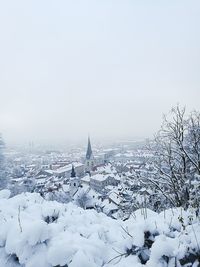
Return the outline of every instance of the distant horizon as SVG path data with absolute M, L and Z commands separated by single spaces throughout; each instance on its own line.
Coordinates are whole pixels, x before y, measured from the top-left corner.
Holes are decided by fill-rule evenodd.
M 66 149 L 70 148 L 87 147 L 87 139 L 88 138 L 71 141 L 69 139 L 67 143 L 67 141 L 59 143 L 59 142 L 46 143 L 36 142 L 31 141 L 23 143 L 24 142 L 12 142 L 10 143 L 6 142 L 5 138 L 3 136 L 3 139 L 5 143 L 7 149 L 13 148 L 30 149 L 40 149 L 38 148 L 45 149 L 50 149 L 48 150 L 55 149 L 62 149 L 66 148 Z M 143 137 L 145 138 L 140 137 L 130 138 L 120 138 L 103 140 L 97 139 L 93 139 L 91 136 L 91 141 L 92 147 L 94 146 L 95 147 L 101 145 L 106 147 L 107 146 L 112 146 L 116 144 L 120 144 L 127 143 L 131 144 L 145 142 L 150 137 Z
M 4 26 L 0 30 L 0 131 L 8 144 L 15 143 L 27 143 L 31 141 L 38 142 L 42 144 L 73 142 L 87 138 L 88 133 L 96 140 L 114 140 L 123 138 L 150 137 L 159 130 L 163 115 L 179 102 L 182 107 L 186 105 L 188 113 L 194 109 L 200 109 L 200 77 L 199 73 L 200 67 L 200 0 L 140 1 L 134 0 L 88 1 L 39 1 L 13 0 L 2 1 L 0 11 L 0 24 Z
M 51 147 L 60 148 L 63 146 L 68 146 L 84 145 L 87 141 L 88 137 L 90 137 L 91 141 L 95 143 L 96 144 L 110 145 L 115 143 L 126 142 L 138 142 L 143 141 L 154 138 L 155 134 L 159 131 L 162 123 L 163 115 L 165 115 L 169 114 L 170 110 L 169 109 L 167 113 L 162 113 L 162 117 L 161 118 L 159 127 L 151 134 L 147 135 L 135 136 L 124 135 L 118 136 L 117 135 L 111 136 L 105 136 L 101 137 L 97 135 L 87 134 L 83 136 L 79 137 L 75 136 L 74 138 L 67 138 L 59 140 L 59 138 L 54 137 L 51 141 L 48 137 L 42 139 L 37 136 L 34 138 L 29 139 L 25 137 L 20 139 L 15 140 L 11 139 L 7 139 L 3 132 L 0 132 L 0 133 L 3 138 L 3 139 L 7 146 L 12 147 L 28 147 L 32 144 L 37 147 Z M 182 106 L 178 104 L 181 107 L 185 107 L 188 114 L 193 111 L 198 109 L 194 109 L 188 110 L 187 106 Z

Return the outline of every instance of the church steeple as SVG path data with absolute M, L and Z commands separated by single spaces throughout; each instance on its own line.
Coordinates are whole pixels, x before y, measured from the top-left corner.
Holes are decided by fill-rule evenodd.
M 86 155 L 86 159 L 89 160 L 91 159 L 92 155 L 92 150 L 91 145 L 90 138 L 88 135 L 88 143 Z
M 91 173 L 91 172 L 94 168 L 95 164 L 95 160 L 93 155 L 90 139 L 89 135 L 88 137 L 88 142 L 86 155 L 85 162 L 85 172 L 87 173 Z
M 76 176 L 76 174 L 73 163 L 72 165 L 71 178 L 77 177 Z

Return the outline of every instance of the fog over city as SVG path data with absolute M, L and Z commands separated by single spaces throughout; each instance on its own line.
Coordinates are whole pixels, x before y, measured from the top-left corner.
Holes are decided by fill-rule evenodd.
M 200 267 L 200 0 L 14 0 L 0 0 L 0 267 L 176 267 Z
M 142 138 L 150 137 L 159 129 L 163 114 L 169 111 L 171 107 L 179 103 L 189 111 L 200 108 L 200 18 L 199 14 L 200 4 L 199 0 L 157 1 L 118 1 L 114 0 L 106 1 L 29 1 L 23 0 L 13 1 L 0 1 L 0 130 L 7 144 L 24 144 L 30 141 L 43 144 L 78 142 L 86 140 L 89 133 L 95 141 Z

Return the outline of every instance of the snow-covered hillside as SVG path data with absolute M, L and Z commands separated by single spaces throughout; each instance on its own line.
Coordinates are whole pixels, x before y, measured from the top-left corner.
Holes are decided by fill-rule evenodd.
M 160 214 L 155 213 L 149 210 L 137 210 L 130 219 L 124 222 L 119 220 L 114 220 L 101 213 L 98 213 L 94 210 L 84 210 L 71 204 L 63 204 L 44 200 L 39 194 L 21 194 L 9 199 L 9 192 L 5 191 L 0 193 L 0 266 L 4 267 L 15 267 L 19 266 L 30 267 L 91 267 L 110 266 L 125 267 L 132 266 L 137 267 L 146 266 L 150 267 L 179 266 L 192 262 L 188 266 L 199 266 L 198 259 L 200 259 L 200 226 L 199 219 L 191 211 L 186 212 L 180 209 L 168 210 Z

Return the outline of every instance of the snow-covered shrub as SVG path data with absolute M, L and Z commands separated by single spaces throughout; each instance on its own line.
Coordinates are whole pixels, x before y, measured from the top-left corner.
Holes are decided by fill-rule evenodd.
M 131 266 L 138 267 L 146 266 L 151 267 L 199 266 L 199 252 L 200 228 L 199 219 L 196 215 L 194 210 L 186 211 L 180 208 L 167 210 L 159 214 L 147 209 L 145 215 L 143 210 L 136 210 L 131 218 L 125 221 L 111 219 L 102 213 L 98 213 L 94 210 L 84 210 L 70 203 L 66 204 L 59 203 L 55 201 L 46 201 L 39 194 L 33 193 L 26 193 L 8 199 L 4 198 L 0 199 L 0 266 L 7 267 L 100 267 L 108 267 L 112 266 L 121 267 Z

